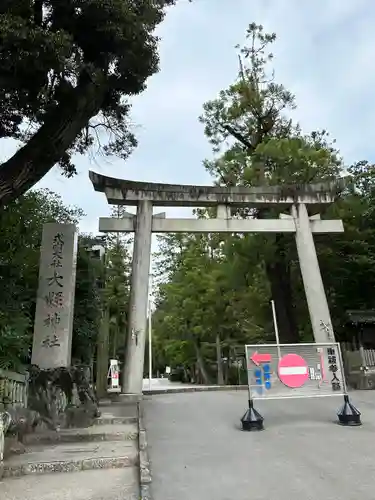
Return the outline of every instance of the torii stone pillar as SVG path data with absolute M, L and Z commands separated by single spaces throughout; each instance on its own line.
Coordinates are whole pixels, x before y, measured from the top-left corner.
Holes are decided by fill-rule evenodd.
M 152 215 L 153 209 L 152 202 L 148 200 L 142 200 L 138 202 L 137 213 L 135 220 L 135 229 L 132 268 L 130 302 L 127 342 L 122 384 L 123 393 L 128 394 L 142 394 L 144 357 L 147 328 L 147 314 L 150 262 L 152 234 Z
M 295 237 L 301 272 L 307 301 L 314 338 L 316 343 L 335 342 L 334 336 L 329 308 L 320 271 L 320 269 L 311 227 L 311 223 L 305 203 L 292 206 L 291 213 L 294 220 L 296 230 Z

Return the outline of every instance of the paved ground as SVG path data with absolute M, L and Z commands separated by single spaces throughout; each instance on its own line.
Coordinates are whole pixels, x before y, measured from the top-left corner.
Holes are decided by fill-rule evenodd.
M 151 389 L 152 390 L 161 390 L 178 389 L 182 388 L 195 387 L 194 385 L 184 384 L 176 382 L 170 382 L 168 378 L 153 378 L 150 385 L 150 379 L 143 379 L 143 391 L 146 392 Z
M 206 500 L 210 498 L 217 500 L 273 500 L 317 500 L 352 500 L 356 498 L 371 500 L 375 499 L 375 391 L 353 392 L 353 401 L 362 412 L 363 427 L 345 428 L 334 423 L 337 409 L 341 404 L 341 398 L 330 398 L 265 402 L 257 404 L 257 408 L 264 416 L 266 430 L 256 433 L 245 433 L 240 430 L 240 419 L 247 404 L 245 392 L 211 392 L 172 394 L 148 396 L 145 404 L 148 435 L 153 474 L 153 489 L 155 500 Z
M 42 476 L 25 476 L 5 481 L 0 483 L 0 498 L 3 500 L 139 500 L 138 485 L 138 470 L 134 467 L 132 468 L 101 470 L 93 470 L 81 472 L 69 473 L 48 474 Z
M 190 389 L 193 389 L 198 392 L 204 390 L 218 390 L 218 386 L 216 385 L 190 384 L 178 382 L 170 382 L 168 378 L 154 378 L 150 380 L 148 379 L 143 379 L 143 394 L 146 395 L 151 393 L 152 394 L 156 392 L 158 393 L 165 392 L 165 393 L 174 391 L 178 392 L 182 392 L 184 390 L 187 392 L 191 392 Z

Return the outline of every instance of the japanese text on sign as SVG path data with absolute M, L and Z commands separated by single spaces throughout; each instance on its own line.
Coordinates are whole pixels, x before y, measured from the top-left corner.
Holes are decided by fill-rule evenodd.
M 272 399 L 300 397 L 314 397 L 342 395 L 346 393 L 346 389 L 340 347 L 338 343 L 326 344 L 312 344 L 254 345 L 246 345 L 246 354 L 249 390 L 251 399 Z
M 64 300 L 63 291 L 63 275 L 61 271 L 63 264 L 64 238 L 62 233 L 58 232 L 53 238 L 52 243 L 52 256 L 50 264 L 51 273 L 47 278 L 48 287 L 51 288 L 44 297 L 47 313 L 43 321 L 43 325 L 48 328 L 49 332 L 46 337 L 42 342 L 42 346 L 50 348 L 61 346 L 57 334 L 58 326 L 61 321 L 61 310 L 63 307 Z
M 57 223 L 51 222 L 43 226 L 42 238 L 40 252 L 40 264 L 38 290 L 36 303 L 32 355 L 32 363 L 44 369 L 69 366 L 71 362 L 71 347 L 74 307 L 75 285 L 78 243 L 78 231 L 74 224 Z

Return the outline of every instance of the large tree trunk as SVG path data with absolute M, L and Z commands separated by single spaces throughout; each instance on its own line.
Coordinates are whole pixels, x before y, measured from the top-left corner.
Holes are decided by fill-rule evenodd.
M 109 357 L 109 312 L 107 307 L 103 310 L 97 343 L 97 363 L 96 386 L 96 394 L 98 399 L 106 397 L 108 390 L 108 379 Z
M 298 343 L 300 339 L 298 329 L 295 318 L 291 280 L 290 266 L 287 260 L 288 256 L 284 254 L 283 243 L 280 235 L 276 235 L 274 258 L 270 261 L 266 262 L 266 270 L 268 279 L 270 283 L 272 298 L 275 304 L 277 324 L 281 343 Z
M 216 348 L 217 368 L 217 384 L 220 385 L 224 385 L 223 362 L 222 364 L 222 353 L 220 336 L 218 333 L 216 336 Z
M 48 113 L 44 122 L 34 136 L 8 160 L 0 166 L 0 207 L 7 204 L 21 195 L 43 178 L 48 172 L 60 159 L 73 143 L 79 134 L 93 116 L 97 115 L 101 107 L 106 89 L 105 81 L 98 76 L 97 83 L 91 80 L 80 83 L 69 95 L 69 101 L 62 103 Z
M 204 360 L 199 346 L 197 342 L 194 341 L 194 346 L 196 354 L 198 368 L 203 380 L 204 385 L 211 385 L 211 381 L 207 371 L 206 368 Z
M 119 331 L 120 329 L 118 324 L 116 320 L 116 322 L 114 326 L 113 342 L 112 349 L 112 358 L 115 359 L 116 359 L 117 353 L 117 347 L 118 343 Z

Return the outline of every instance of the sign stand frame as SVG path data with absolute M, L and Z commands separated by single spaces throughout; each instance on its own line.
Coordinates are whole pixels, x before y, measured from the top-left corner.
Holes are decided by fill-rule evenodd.
M 250 391 L 249 389 L 248 409 L 245 413 L 241 419 L 242 429 L 244 431 L 249 431 L 258 430 L 256 431 L 265 430 L 263 425 L 264 419 L 260 413 L 254 408 L 254 403 L 250 396 Z
M 347 389 L 345 377 L 345 372 L 342 376 L 343 387 L 344 391 L 339 395 L 343 395 L 344 399 L 344 403 L 337 413 L 338 420 L 337 423 L 343 426 L 362 426 L 361 417 L 361 413 L 350 401 Z M 254 400 L 251 393 L 250 382 L 248 388 L 248 408 L 241 419 L 242 429 L 244 431 L 264 430 L 264 418 L 254 407 Z M 336 345 L 341 367 L 343 367 L 343 361 L 340 344 L 335 342 L 329 344 L 330 345 Z M 280 354 L 281 344 L 277 341 L 276 346 Z M 283 398 L 271 398 L 274 399 L 285 399 Z M 309 396 L 312 397 L 320 397 L 318 396 Z M 246 352 L 246 345 L 245 348 L 245 353 Z M 319 345 L 325 345 L 323 344 L 318 344 Z
M 344 405 L 340 409 L 337 414 L 338 418 L 338 424 L 344 426 L 362 426 L 361 417 L 361 413 L 350 401 L 349 396 L 347 393 L 344 397 Z
M 350 401 L 347 389 L 346 381 L 344 372 L 344 382 L 345 386 L 344 403 L 340 409 L 337 414 L 338 418 L 338 424 L 344 426 L 362 426 L 361 413 Z M 340 344 L 338 344 L 338 350 L 341 366 L 344 366 L 341 348 Z
M 251 431 L 255 430 L 257 431 L 264 430 L 264 424 L 263 426 L 264 419 L 262 415 L 254 408 L 254 401 L 251 396 L 250 386 L 248 386 L 248 408 L 245 413 L 241 419 L 242 429 L 244 431 Z M 246 365 L 246 358 L 245 363 Z

